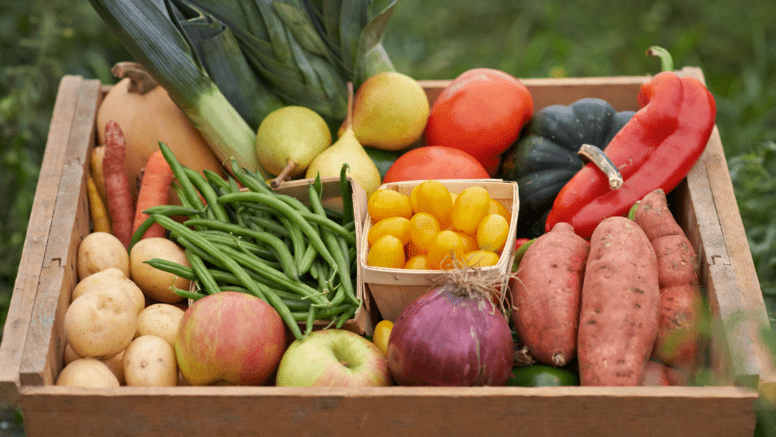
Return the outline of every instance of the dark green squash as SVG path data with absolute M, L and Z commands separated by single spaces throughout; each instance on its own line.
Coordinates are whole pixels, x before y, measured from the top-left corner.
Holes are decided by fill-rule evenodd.
M 504 153 L 499 175 L 503 179 L 518 182 L 520 204 L 519 209 L 517 238 L 534 238 L 543 234 L 546 218 L 559 191 L 585 164 L 577 153 L 583 144 L 590 144 L 604 150 L 613 137 L 634 115 L 633 111 L 618 112 L 606 101 L 595 98 L 583 98 L 567 106 L 559 105 L 548 106 L 538 111 L 531 120 L 526 134 Z

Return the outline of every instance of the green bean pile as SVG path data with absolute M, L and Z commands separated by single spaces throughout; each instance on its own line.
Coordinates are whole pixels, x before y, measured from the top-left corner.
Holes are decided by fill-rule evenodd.
M 234 159 L 229 160 L 231 173 L 226 179 L 214 172 L 205 169 L 202 174 L 180 164 L 168 146 L 160 142 L 160 148 L 177 181 L 173 187 L 182 205 L 155 206 L 145 211 L 149 216 L 133 235 L 130 250 L 152 224 L 157 223 L 167 230 L 170 237 L 184 248 L 191 267 L 157 258 L 146 261 L 151 266 L 190 280 L 196 285 L 195 291 L 174 289 L 178 295 L 196 300 L 208 295 L 227 290 L 245 292 L 257 296 L 275 308 L 295 337 L 301 339 L 311 332 L 315 320 L 328 320 L 331 326 L 340 327 L 354 316 L 362 301 L 355 293 L 356 249 L 355 223 L 352 201 L 352 187 L 346 177 L 347 164 L 342 168 L 341 179 L 343 210 L 341 214 L 323 207 L 321 200 L 322 184 L 318 177 L 308 187 L 309 206 L 294 197 L 274 192 L 258 174 L 241 168 Z M 186 216 L 182 224 L 171 216 Z M 303 334 L 299 323 L 304 321 L 306 330 Z

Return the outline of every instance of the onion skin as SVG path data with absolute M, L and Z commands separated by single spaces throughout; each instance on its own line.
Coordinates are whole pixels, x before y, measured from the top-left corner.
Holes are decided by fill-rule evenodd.
M 394 380 L 400 385 L 429 386 L 504 386 L 510 377 L 514 353 L 514 345 L 508 323 L 502 312 L 486 298 L 471 298 L 457 295 L 455 286 L 449 284 L 428 291 L 406 307 L 397 319 L 391 332 L 387 349 L 388 365 Z

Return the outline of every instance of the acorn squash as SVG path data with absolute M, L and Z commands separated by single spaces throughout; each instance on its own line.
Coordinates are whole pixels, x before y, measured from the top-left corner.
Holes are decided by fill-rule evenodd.
M 543 234 L 546 218 L 559 191 L 586 164 L 577 153 L 583 144 L 589 144 L 604 150 L 612 138 L 634 115 L 633 111 L 617 112 L 613 106 L 604 100 L 596 98 L 584 98 L 567 105 L 552 105 L 539 110 L 531 120 L 526 133 L 504 153 L 499 175 L 502 179 L 516 181 L 518 185 L 520 205 L 517 232 L 517 238 L 534 238 Z

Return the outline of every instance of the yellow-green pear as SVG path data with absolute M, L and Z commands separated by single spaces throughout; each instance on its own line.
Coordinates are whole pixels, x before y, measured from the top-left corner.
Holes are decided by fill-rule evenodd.
M 256 145 L 262 166 L 269 172 L 276 176 L 281 175 L 280 179 L 290 178 L 303 173 L 315 157 L 331 145 L 331 133 L 327 124 L 321 116 L 314 111 L 305 107 L 290 105 L 274 110 L 263 119 L 257 131 Z
M 307 168 L 306 178 L 339 176 L 344 163 L 348 163 L 349 167 L 347 175 L 363 188 L 368 196 L 380 186 L 381 180 L 379 171 L 374 163 L 355 136 L 352 126 L 353 86 L 349 81 L 348 86 L 348 114 L 344 125 L 345 129 L 336 142 L 315 157 Z
M 430 106 L 425 92 L 422 87 L 415 79 L 397 72 L 382 72 L 369 77 L 357 90 L 354 98 L 352 127 L 356 137 L 363 146 L 369 146 L 381 149 L 394 151 L 403 149 L 415 143 L 421 136 L 425 128 L 430 112 Z

